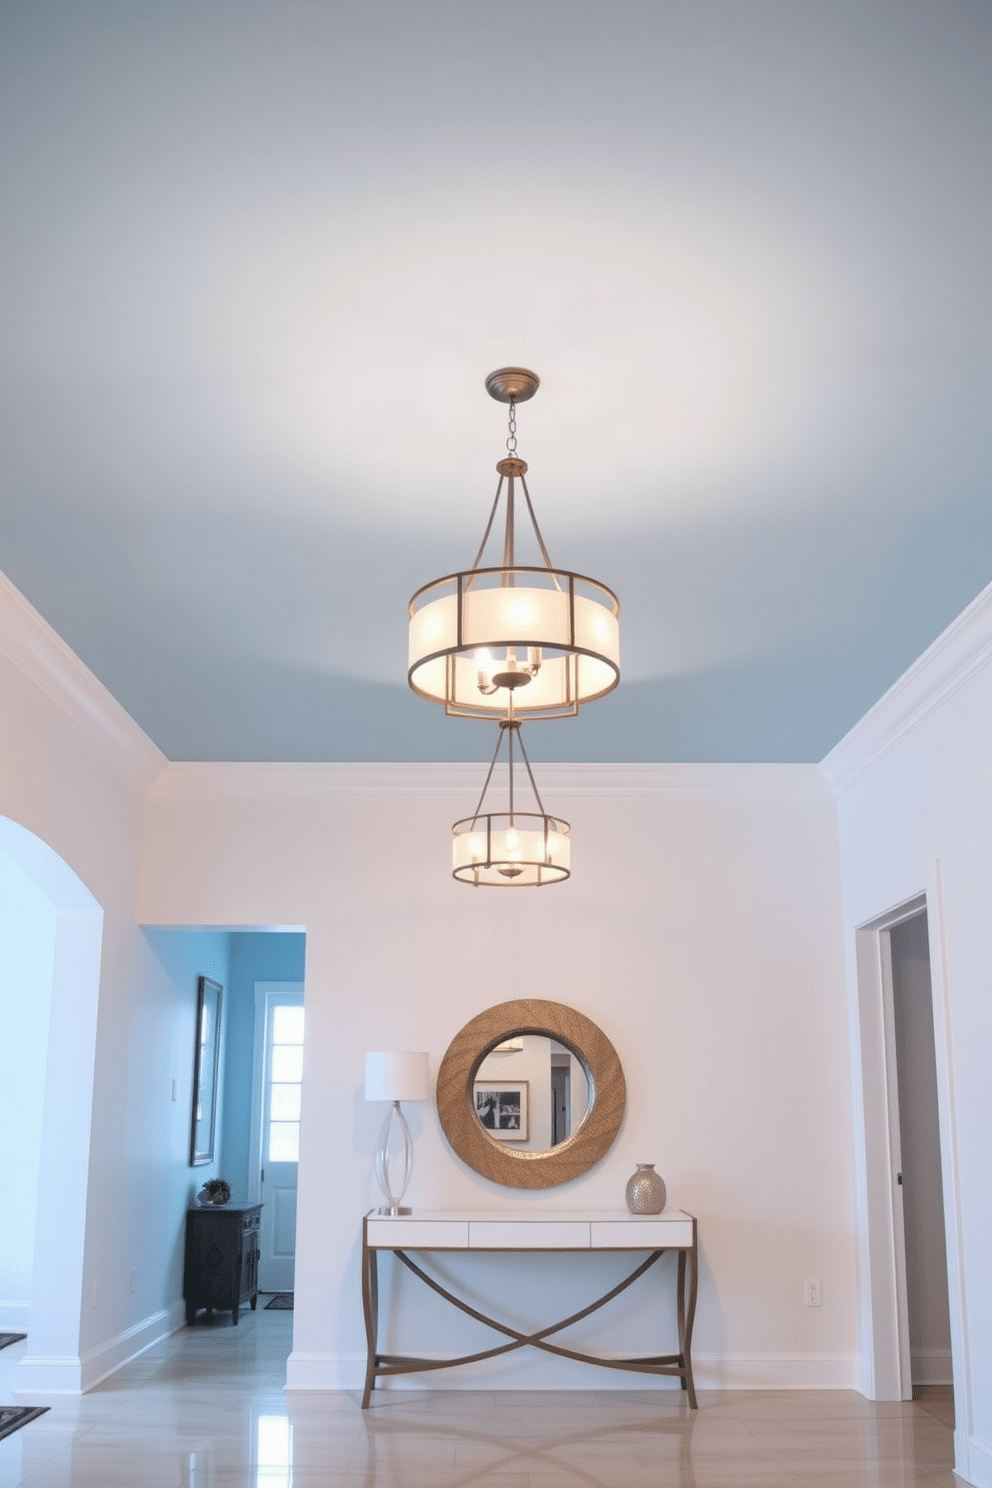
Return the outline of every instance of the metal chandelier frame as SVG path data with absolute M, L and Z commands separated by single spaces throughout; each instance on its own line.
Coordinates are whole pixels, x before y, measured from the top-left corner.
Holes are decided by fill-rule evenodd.
M 488 375 L 485 386 L 491 397 L 509 405 L 507 455 L 496 463 L 499 481 L 480 546 L 471 567 L 435 580 L 417 590 L 409 602 L 409 686 L 420 695 L 444 706 L 447 715 L 497 720 L 499 729 L 496 747 L 475 812 L 452 826 L 453 877 L 477 887 L 530 887 L 565 881 L 570 875 L 570 824 L 545 812 L 521 734 L 522 721 L 574 716 L 581 705 L 612 692 L 619 682 L 619 601 L 611 589 L 586 575 L 554 567 L 540 529 L 526 481 L 528 465 L 517 452 L 516 405 L 535 396 L 541 379 L 526 368 L 506 367 Z M 542 564 L 516 562 L 517 481 Z M 505 810 L 483 810 L 505 737 L 507 741 L 508 804 Z M 514 775 L 515 739 L 538 810 L 521 811 L 516 805 Z M 505 497 L 502 550 L 498 564 L 483 563 Z

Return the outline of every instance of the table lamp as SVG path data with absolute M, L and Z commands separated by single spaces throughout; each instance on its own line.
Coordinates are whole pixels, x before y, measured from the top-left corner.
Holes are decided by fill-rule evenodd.
M 409 1214 L 411 1209 L 401 1207 L 401 1201 L 409 1183 L 413 1162 L 413 1145 L 410 1130 L 399 1104 L 403 1100 L 428 1100 L 431 1094 L 428 1057 L 426 1052 L 397 1052 L 376 1051 L 365 1054 L 365 1100 L 370 1101 L 388 1101 L 393 1104 L 379 1135 L 375 1156 L 375 1168 L 378 1182 L 386 1203 L 378 1212 L 382 1215 Z M 401 1145 L 402 1177 L 395 1191 L 391 1180 L 389 1152 L 394 1129 L 398 1132 Z

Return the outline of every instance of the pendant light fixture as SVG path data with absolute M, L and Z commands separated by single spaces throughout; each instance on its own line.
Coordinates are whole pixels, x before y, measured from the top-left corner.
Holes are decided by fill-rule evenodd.
M 453 875 L 458 881 L 480 887 L 533 887 L 564 881 L 570 874 L 570 824 L 545 812 L 525 749 L 519 720 L 512 717 L 500 720 L 497 744 L 474 815 L 453 824 Z M 484 809 L 485 800 L 505 739 L 507 743 L 508 797 L 506 810 Z M 516 805 L 514 773 L 514 742 L 516 738 L 537 809 L 522 811 Z
M 510 406 L 506 457 L 497 463 L 499 483 L 482 542 L 471 568 L 436 580 L 415 592 L 409 604 L 409 684 L 418 694 L 441 704 L 450 715 L 510 720 L 541 719 L 575 715 L 580 705 L 609 693 L 619 682 L 619 602 L 611 590 L 595 580 L 553 566 L 536 519 L 526 481 L 527 464 L 517 453 L 516 406 L 534 396 L 540 384 L 536 374 L 524 368 L 502 368 L 486 377 L 486 389 L 493 398 Z M 542 562 L 530 565 L 517 563 L 515 530 L 518 482 Z M 502 554 L 498 562 L 487 567 L 483 559 L 505 495 Z

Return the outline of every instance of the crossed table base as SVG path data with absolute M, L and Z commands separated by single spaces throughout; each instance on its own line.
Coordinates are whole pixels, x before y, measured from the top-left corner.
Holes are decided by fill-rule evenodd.
M 698 1256 L 695 1218 L 679 1210 L 656 1216 L 634 1216 L 604 1212 L 552 1214 L 421 1211 L 405 1216 L 366 1215 L 363 1225 L 362 1288 L 368 1354 L 362 1409 L 367 1408 L 378 1377 L 430 1371 L 493 1358 L 528 1345 L 557 1356 L 614 1369 L 678 1377 L 691 1409 L 697 1406 L 691 1366 L 691 1342 L 698 1282 Z M 616 1286 L 570 1316 L 529 1333 L 491 1317 L 454 1294 L 414 1261 L 407 1251 L 487 1252 L 648 1251 L 647 1256 Z M 456 1357 L 437 1359 L 378 1353 L 378 1251 L 389 1251 L 413 1274 L 448 1303 L 510 1340 L 491 1348 Z M 677 1250 L 676 1311 L 679 1349 L 677 1353 L 634 1357 L 600 1356 L 550 1342 L 550 1338 L 599 1310 L 649 1271 L 667 1250 Z

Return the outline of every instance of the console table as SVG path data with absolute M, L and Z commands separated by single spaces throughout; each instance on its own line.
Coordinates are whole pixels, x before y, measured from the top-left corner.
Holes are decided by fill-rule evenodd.
M 691 1409 L 697 1406 L 691 1366 L 691 1342 L 698 1282 L 698 1255 L 695 1217 L 675 1209 L 656 1216 L 634 1216 L 624 1211 L 543 1212 L 421 1211 L 401 1216 L 366 1214 L 363 1225 L 362 1288 L 368 1354 L 362 1409 L 367 1408 L 378 1377 L 434 1370 L 494 1357 L 530 1345 L 555 1355 L 615 1369 L 678 1377 Z M 619 1284 L 569 1317 L 527 1333 L 499 1321 L 460 1299 L 411 1259 L 409 1252 L 649 1252 Z M 449 1303 L 511 1340 L 486 1350 L 441 1360 L 378 1353 L 378 1252 L 387 1251 Z M 675 1305 L 680 1350 L 674 1354 L 628 1358 L 594 1355 L 548 1341 L 567 1327 L 589 1316 L 644 1275 L 668 1249 L 679 1253 Z

